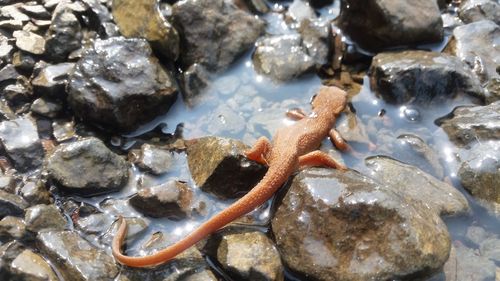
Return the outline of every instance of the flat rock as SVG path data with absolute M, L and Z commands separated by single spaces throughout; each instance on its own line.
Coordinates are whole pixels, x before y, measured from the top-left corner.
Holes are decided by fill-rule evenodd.
M 50 177 L 58 183 L 63 190 L 81 195 L 88 196 L 116 191 L 120 189 L 127 183 L 129 175 L 128 166 L 127 162 L 121 157 L 117 155 L 107 148 L 101 140 L 93 137 L 89 137 L 72 143 L 59 145 L 53 153 L 49 156 L 47 163 L 47 171 Z
M 16 40 L 16 46 L 20 49 L 27 52 L 37 55 L 42 55 L 45 51 L 45 39 L 41 36 L 32 32 L 26 31 L 18 30 L 13 32 L 13 36 Z
M 498 101 L 485 106 L 466 106 L 457 108 L 448 116 L 440 120 L 440 126 L 448 135 L 449 139 L 457 145 L 462 146 L 478 141 L 491 140 L 496 140 L 500 139 L 500 101 Z
M 36 232 L 52 230 L 64 230 L 67 224 L 65 219 L 57 207 L 54 205 L 39 204 L 26 209 L 25 218 L 26 228 L 31 231 L 36 233 Z
M 498 1 L 492 0 L 465 0 L 460 3 L 458 14 L 461 20 L 466 23 L 469 23 L 482 20 L 490 20 L 496 22 L 496 24 L 500 24 L 500 5 Z
M 180 59 L 184 69 L 186 69 L 194 63 L 198 63 L 204 66 L 211 72 L 220 71 L 225 69 L 237 58 L 253 46 L 256 40 L 264 30 L 264 22 L 252 15 L 236 7 L 232 2 L 221 0 L 209 0 L 203 1 L 191 0 L 176 2 L 172 7 L 172 17 L 174 25 L 179 31 L 181 39 Z
M 28 207 L 28 205 L 20 196 L 6 192 L 7 191 L 0 190 L 0 218 L 3 218 L 7 216 L 22 216 L 24 213 L 24 209 Z
M 347 0 L 341 2 L 341 12 L 338 19 L 338 26 L 357 43 L 370 50 L 379 50 L 385 48 L 403 45 L 408 45 L 442 41 L 443 36 L 443 25 L 437 1 L 433 0 L 415 0 L 409 1 L 387 0 Z
M 272 222 L 272 230 L 284 263 L 292 270 L 310 279 L 319 280 L 374 280 L 403 279 L 407 276 L 423 276 L 439 269 L 447 261 L 450 248 L 450 238 L 445 225 L 434 211 L 417 202 L 412 202 L 386 188 L 373 180 L 351 170 L 344 172 L 336 170 L 315 168 L 301 171 L 293 180 L 289 189 L 277 209 Z
M 457 189 L 450 185 L 437 179 L 430 175 L 415 167 L 384 156 L 377 156 L 365 159 L 365 163 L 372 171 L 371 176 L 378 180 L 378 181 L 387 185 L 386 187 L 409 200 L 415 200 L 431 208 L 438 214 L 444 216 L 452 216 L 466 213 L 470 210 L 466 199 Z
M 43 161 L 44 153 L 35 124 L 28 118 L 21 117 L 11 121 L 4 121 L 0 123 L 0 139 L 9 157 L 13 162 L 16 168 L 20 171 L 26 171 L 40 167 Z
M 167 172 L 170 170 L 174 160 L 173 152 L 159 147 L 148 144 L 141 145 L 141 150 L 137 152 L 134 162 L 141 168 L 155 175 L 159 175 Z
M 40 255 L 35 253 L 30 250 L 26 249 L 13 260 L 11 266 L 11 276 L 12 280 L 19 280 L 42 281 L 58 281 L 59 279 L 56 274 L 53 270 L 48 262 L 43 259 Z
M 54 97 L 66 98 L 66 92 L 65 88 L 68 82 L 68 78 L 75 65 L 74 63 L 60 63 L 58 64 L 48 64 L 43 66 L 32 80 L 31 83 L 33 87 L 34 92 L 38 95 L 48 95 Z
M 395 104 L 413 103 L 424 105 L 434 102 L 444 101 L 448 98 L 452 98 L 458 94 L 467 94 L 481 98 L 484 98 L 484 92 L 478 78 L 470 69 L 467 65 L 454 56 L 434 52 L 420 51 L 405 51 L 401 52 L 391 52 L 379 53 L 374 57 L 369 71 L 370 81 L 370 87 L 387 102 Z
M 205 137 L 188 141 L 187 146 L 187 156 L 189 169 L 196 185 L 206 192 L 208 192 L 222 198 L 234 198 L 238 197 L 252 189 L 263 176 L 267 169 L 262 165 L 247 159 L 243 154 L 249 147 L 237 140 L 214 137 Z
M 79 236 L 76 232 L 68 231 L 51 231 L 40 233 L 37 237 L 41 252 L 48 256 L 50 259 L 59 270 L 65 280 L 85 281 L 86 280 L 113 280 L 118 274 L 118 269 L 112 257 L 108 255 L 101 250 L 96 248 L 88 242 Z
M 106 40 L 96 40 L 93 47 L 87 51 L 77 63 L 68 83 L 68 100 L 76 115 L 85 120 L 113 130 L 130 131 L 159 115 L 166 112 L 175 101 L 177 96 L 177 89 L 174 79 L 163 68 L 159 63 L 157 58 L 153 56 L 150 46 L 144 39 L 127 39 L 123 37 L 114 37 Z

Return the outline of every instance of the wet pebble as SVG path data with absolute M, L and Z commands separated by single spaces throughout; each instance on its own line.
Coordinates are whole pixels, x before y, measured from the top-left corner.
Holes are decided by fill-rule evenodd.
M 140 150 L 136 153 L 134 161 L 140 168 L 145 170 L 155 175 L 159 175 L 165 173 L 169 171 L 174 161 L 174 157 L 173 153 L 168 150 L 155 146 L 148 144 L 142 145 Z
M 64 230 L 67 224 L 65 219 L 57 207 L 54 205 L 39 204 L 26 209 L 25 216 L 24 220 L 26 224 L 26 229 L 36 233 L 41 231 L 56 230 Z

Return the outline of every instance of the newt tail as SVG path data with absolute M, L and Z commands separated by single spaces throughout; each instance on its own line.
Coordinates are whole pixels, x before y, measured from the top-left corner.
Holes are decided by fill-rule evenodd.
M 345 143 L 332 128 L 338 115 L 344 108 L 346 104 L 346 93 L 339 88 L 322 86 L 312 102 L 313 112 L 310 116 L 300 116 L 296 118 L 300 120 L 290 127 L 279 129 L 276 133 L 271 144 L 267 138 L 261 137 L 255 144 L 253 148 L 246 152 L 246 156 L 252 160 L 269 165 L 268 171 L 259 183 L 244 196 L 222 211 L 211 218 L 181 240 L 151 255 L 139 257 L 127 256 L 121 253 L 120 248 L 127 233 L 127 225 L 124 219 L 120 216 L 120 225 L 112 244 L 112 251 L 115 258 L 124 265 L 135 267 L 144 267 L 157 265 L 169 261 L 207 236 L 215 232 L 226 225 L 251 211 L 271 198 L 276 191 L 286 182 L 291 175 L 301 168 L 313 166 L 325 166 L 345 170 L 345 166 L 339 163 L 324 152 L 317 150 L 324 138 L 329 135 L 336 146 L 340 148 L 346 147 Z

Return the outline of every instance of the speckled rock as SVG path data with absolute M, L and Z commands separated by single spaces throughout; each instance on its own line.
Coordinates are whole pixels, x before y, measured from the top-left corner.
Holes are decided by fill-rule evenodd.
M 44 153 L 38 134 L 36 126 L 29 118 L 20 117 L 11 121 L 5 121 L 0 123 L 0 139 L 9 157 L 13 162 L 16 168 L 20 171 L 26 171 L 38 168 L 41 166 L 44 157 Z
M 495 0 L 465 0 L 460 2 L 460 6 L 458 12 L 460 19 L 466 23 L 469 23 L 486 19 L 496 22 L 498 24 L 500 24 L 500 4 Z
M 431 102 L 441 102 L 447 98 L 453 98 L 455 95 L 463 93 L 482 98 L 484 98 L 484 92 L 477 77 L 470 69 L 467 65 L 454 56 L 434 52 L 420 51 L 406 51 L 402 52 L 390 52 L 380 53 L 374 57 L 370 69 L 370 87 L 387 102 L 397 104 L 409 103 L 424 104 L 428 104 Z
M 36 233 L 37 232 L 51 230 L 64 230 L 67 224 L 66 220 L 58 209 L 55 205 L 51 205 L 39 204 L 26 209 L 25 218 L 26 228 L 31 231 Z
M 217 259 L 224 269 L 236 280 L 284 280 L 284 271 L 278 251 L 272 241 L 262 232 L 253 231 L 249 232 L 226 234 L 223 235 L 217 249 Z
M 443 29 L 441 16 L 436 0 L 415 0 L 409 1 L 387 0 L 347 0 L 341 2 L 341 12 L 338 20 L 338 24 L 341 29 L 355 41 L 367 49 L 375 50 L 402 45 L 408 45 L 429 42 L 439 42 L 443 37 Z
M 145 170 L 155 175 L 159 175 L 168 172 L 170 169 L 174 160 L 173 153 L 165 149 L 155 146 L 147 144 L 142 145 L 140 150 L 136 153 L 134 161 L 140 168 Z
M 272 222 L 272 230 L 282 257 L 290 269 L 314 280 L 383 280 L 430 274 L 441 267 L 447 261 L 450 248 L 450 240 L 446 227 L 437 214 L 420 203 L 407 200 L 376 182 L 354 171 L 341 172 L 337 170 L 316 168 L 301 171 L 294 179 L 288 191 L 278 206 Z
M 20 216 L 24 213 L 24 209 L 28 207 L 28 205 L 20 196 L 6 192 L 7 191 L 0 190 L 0 218 L 2 218 L 6 216 Z
M 222 0 L 207 0 L 203 1 L 191 0 L 177 2 L 172 8 L 172 16 L 173 22 L 181 35 L 181 48 L 180 59 L 184 69 L 186 69 L 194 63 L 198 63 L 204 66 L 210 71 L 221 71 L 225 69 L 237 58 L 253 46 L 256 40 L 264 30 L 264 22 L 252 15 L 238 8 L 230 2 Z
M 68 9 L 61 9 L 55 11 L 52 17 L 51 24 L 48 30 L 45 38 L 46 42 L 45 47 L 47 56 L 54 61 L 64 61 L 72 51 L 79 49 L 81 46 L 81 42 L 83 37 L 80 23 L 75 15 Z
M 496 140 L 500 139 L 500 101 L 498 101 L 485 106 L 458 107 L 447 117 L 440 121 L 440 125 L 447 134 L 450 140 L 460 147 L 477 141 L 492 140 Z
M 76 232 L 68 231 L 51 231 L 40 233 L 37 237 L 40 250 L 54 263 L 55 267 L 59 269 L 65 280 L 85 281 L 86 280 L 113 280 L 118 274 L 118 269 L 112 257 L 108 255 L 101 250 L 96 248 L 88 242 L 79 236 Z
M 144 39 L 128 39 L 121 37 L 114 37 L 106 40 L 96 40 L 93 47 L 87 51 L 77 63 L 68 83 L 68 100 L 76 115 L 85 120 L 113 130 L 130 131 L 159 115 L 166 112 L 175 101 L 177 96 L 177 89 L 174 79 L 164 69 L 153 55 L 149 44 Z
M 19 240 L 23 239 L 26 235 L 26 225 L 22 218 L 10 216 L 5 216 L 0 222 L 0 241 L 10 241 L 15 239 L 19 241 Z
M 121 157 L 111 151 L 97 138 L 91 137 L 67 144 L 59 145 L 47 161 L 47 170 L 49 177 L 59 184 L 59 187 L 66 191 L 85 196 L 112 192 L 120 189 L 126 184 L 129 174 L 127 162 Z
M 250 147 L 236 140 L 216 137 L 204 137 L 188 141 L 187 146 L 188 166 L 194 181 L 202 190 L 213 194 L 222 198 L 233 198 L 238 197 L 252 188 L 262 177 L 267 169 L 263 166 L 253 161 L 247 159 L 242 153 Z
M 142 213 L 152 217 L 166 217 L 170 219 L 181 219 L 187 217 L 191 212 L 192 197 L 193 197 L 192 191 L 186 183 L 174 180 L 166 183 L 151 187 L 140 189 L 130 200 L 131 205 Z
M 59 279 L 56 274 L 53 270 L 48 262 L 44 260 L 41 256 L 35 253 L 30 250 L 26 249 L 12 261 L 12 264 L 10 265 L 11 271 L 11 280 L 18 280 L 41 281 L 58 281 Z
M 433 209 L 437 214 L 445 216 L 450 216 L 463 214 L 469 212 L 469 206 L 465 197 L 454 187 L 444 182 L 438 180 L 432 176 L 415 167 L 384 156 L 378 156 L 365 159 L 365 163 L 372 171 L 371 176 L 383 183 L 391 190 L 409 200 L 415 200 Z

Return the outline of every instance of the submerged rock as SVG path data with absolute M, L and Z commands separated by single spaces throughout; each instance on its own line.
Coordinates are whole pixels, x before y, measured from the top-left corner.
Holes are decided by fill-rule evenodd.
M 458 58 L 448 55 L 434 52 L 420 51 L 406 51 L 402 52 L 392 52 L 380 53 L 374 57 L 370 69 L 370 87 L 387 102 L 396 104 L 411 103 L 426 105 L 432 102 L 441 101 L 447 98 L 452 98 L 458 94 L 467 94 L 482 98 L 484 97 L 484 92 L 478 79 L 465 63 L 461 62 Z
M 158 175 L 168 172 L 171 168 L 174 158 L 173 153 L 168 150 L 158 147 L 147 144 L 143 144 L 138 152 L 134 161 L 140 168 L 150 172 L 153 174 Z
M 40 255 L 35 253 L 30 250 L 26 249 L 13 260 L 10 266 L 11 270 L 11 280 L 15 280 L 50 281 L 58 281 L 59 279 L 56 274 L 53 270 L 48 262 L 43 259 Z
M 185 70 L 193 64 L 198 63 L 202 65 L 212 72 L 224 70 L 238 57 L 253 46 L 256 40 L 264 30 L 264 22 L 252 15 L 238 8 L 229 1 L 219 0 L 207 0 L 203 1 L 191 0 L 177 2 L 172 8 L 172 16 L 173 22 L 181 35 L 181 52 L 180 59 Z
M 105 40 L 97 40 L 92 49 L 88 50 L 77 63 L 68 83 L 68 100 L 76 115 L 83 119 L 111 129 L 129 131 L 161 114 L 166 112 L 175 101 L 177 96 L 177 88 L 174 80 L 153 55 L 149 45 L 144 39 L 126 39 L 122 37 L 115 37 Z
M 40 204 L 31 207 L 26 210 L 25 217 L 26 228 L 31 231 L 36 233 L 41 231 L 54 230 L 64 230 L 67 223 L 62 214 L 55 205 L 50 205 Z
M 187 143 L 187 156 L 189 169 L 194 181 L 203 191 L 211 193 L 222 198 L 235 198 L 240 196 L 253 188 L 258 181 L 262 178 L 267 169 L 262 165 L 247 159 L 242 153 L 250 147 L 236 140 L 213 137 L 205 137 L 192 140 Z
M 126 184 L 129 175 L 127 162 L 121 157 L 117 155 L 108 149 L 101 140 L 93 137 L 80 140 L 72 143 L 59 145 L 48 159 L 47 164 L 47 170 L 49 177 L 56 181 L 63 190 L 85 196 L 89 196 L 112 192 L 120 189 Z
M 278 206 L 272 222 L 272 230 L 284 262 L 294 271 L 315 280 L 383 280 L 427 275 L 440 268 L 447 261 L 450 248 L 450 239 L 445 225 L 434 211 L 417 202 L 412 202 L 387 189 L 382 185 L 354 171 L 342 171 L 316 168 L 301 171 L 294 179 L 288 191 Z
M 338 24 L 341 29 L 355 41 L 365 48 L 372 50 L 379 50 L 385 48 L 403 45 L 419 44 L 431 42 L 439 42 L 443 37 L 443 25 L 437 1 L 433 0 L 405 1 L 391 0 L 346 0 L 341 2 L 341 12 L 338 19 Z
M 460 6 L 458 12 L 460 19 L 466 23 L 469 23 L 486 19 L 496 22 L 498 24 L 500 24 L 500 5 L 498 1 L 492 0 L 465 0 L 460 2 Z

